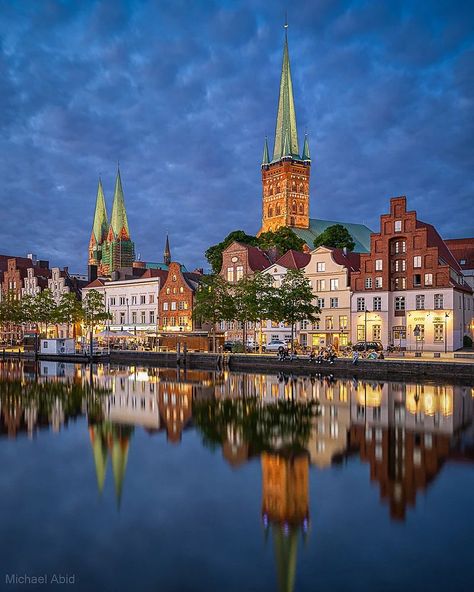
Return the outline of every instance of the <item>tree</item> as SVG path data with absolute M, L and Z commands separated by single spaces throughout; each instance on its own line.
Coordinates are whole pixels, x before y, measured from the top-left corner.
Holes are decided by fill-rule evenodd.
M 258 238 L 258 246 L 263 249 L 267 249 L 276 248 L 281 255 L 290 250 L 302 251 L 306 242 L 297 236 L 295 232 L 290 227 L 281 227 L 275 231 L 268 231 L 261 234 Z
M 216 352 L 216 326 L 219 322 L 232 319 L 233 312 L 233 305 L 228 283 L 219 275 L 207 275 L 200 280 L 200 284 L 196 292 L 193 313 L 193 319 L 211 323 L 213 335 L 213 351 Z
M 336 224 L 326 228 L 314 241 L 314 247 L 316 248 L 323 245 L 327 247 L 339 248 L 341 249 L 346 248 L 350 251 L 354 251 L 355 243 L 349 231 L 341 224 Z
M 246 234 L 243 230 L 236 230 L 227 235 L 227 237 L 219 243 L 208 248 L 205 254 L 207 260 L 211 266 L 213 273 L 216 274 L 220 273 L 222 265 L 222 253 L 232 242 L 236 241 L 245 244 L 256 246 L 258 242 L 257 238 L 254 236 Z
M 48 335 L 48 325 L 55 322 L 56 310 L 57 305 L 49 289 L 45 289 L 36 295 L 32 303 L 32 314 L 37 323 L 45 325 L 45 330 L 46 338 Z
M 91 333 L 91 340 L 95 327 L 99 324 L 104 322 L 112 318 L 112 315 L 106 311 L 105 304 L 104 295 L 96 290 L 92 289 L 87 292 L 87 294 L 83 300 L 83 315 L 84 321 Z
M 60 324 L 65 322 L 68 326 L 68 337 L 69 335 L 69 326 L 80 322 L 84 316 L 84 311 L 81 303 L 74 292 L 67 292 L 62 295 L 56 310 L 56 322 Z
M 22 317 L 20 301 L 14 292 L 10 291 L 4 294 L 0 303 L 0 324 L 7 329 L 3 331 L 10 334 L 10 344 L 13 340 L 13 326 L 21 323 L 21 315 Z
M 308 320 L 312 322 L 318 320 L 317 316 L 320 311 L 319 307 L 313 304 L 314 296 L 309 282 L 302 270 L 297 270 L 289 269 L 283 278 L 281 285 L 277 292 L 277 296 L 269 310 L 271 320 L 279 322 L 283 321 L 291 325 L 291 343 L 293 348 L 294 332 L 294 327 L 296 323 L 304 320 Z

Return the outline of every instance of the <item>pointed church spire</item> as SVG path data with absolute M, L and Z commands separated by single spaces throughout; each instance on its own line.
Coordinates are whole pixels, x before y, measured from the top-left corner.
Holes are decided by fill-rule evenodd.
M 269 154 L 268 144 L 267 137 L 265 137 L 264 148 L 263 152 L 262 165 L 266 165 L 270 163 Z
M 94 218 L 93 227 L 92 231 L 96 244 L 101 244 L 105 240 L 108 229 L 108 220 L 103 189 L 102 185 L 101 178 L 99 177 Z
M 96 472 L 97 484 L 100 495 L 102 494 L 104 487 L 106 472 L 108 452 L 103 435 L 103 431 L 100 426 L 89 426 L 89 433 L 93 451 L 94 461 Z
M 282 67 L 280 84 L 280 88 L 274 147 L 273 160 L 278 160 L 285 155 L 284 150 L 285 137 L 288 136 L 289 151 L 289 155 L 299 158 L 299 151 L 293 91 L 288 47 L 287 32 L 288 25 L 285 21 L 285 38 Z
M 127 239 L 130 237 L 128 222 L 125 206 L 122 186 L 119 166 L 118 165 L 114 194 L 111 222 L 111 227 L 116 238 L 117 237 L 121 237 Z
M 164 258 L 163 260 L 165 265 L 169 266 L 171 262 L 171 256 L 168 233 L 167 233 L 164 254 Z
M 113 438 L 111 455 L 112 463 L 112 467 L 114 479 L 115 491 L 117 501 L 117 505 L 120 506 L 123 488 L 123 484 L 127 465 L 129 445 L 129 436 L 121 434 L 114 434 Z
M 309 144 L 308 140 L 308 136 L 309 135 L 305 134 L 304 147 L 303 146 L 302 160 L 310 162 L 311 161 Z

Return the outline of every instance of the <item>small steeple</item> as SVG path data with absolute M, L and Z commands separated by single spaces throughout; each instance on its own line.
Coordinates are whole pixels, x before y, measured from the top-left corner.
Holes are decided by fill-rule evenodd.
M 164 258 L 163 260 L 165 265 L 169 266 L 171 262 L 171 256 L 168 233 L 167 233 L 164 254 Z
M 284 156 L 284 149 L 285 137 L 288 136 L 289 151 L 287 155 L 299 158 L 299 151 L 296 120 L 292 82 L 290 64 L 288 46 L 287 31 L 288 25 L 285 20 L 285 37 L 279 97 L 273 157 L 273 161 L 278 160 Z
M 309 145 L 308 139 L 308 135 L 306 133 L 305 136 L 303 151 L 302 156 L 303 161 L 307 161 L 309 162 L 311 161 Z
M 264 147 L 263 151 L 262 166 L 270 163 L 269 154 L 268 144 L 267 137 L 265 137 Z
M 111 227 L 116 238 L 120 237 L 121 238 L 129 239 L 130 237 L 128 222 L 125 206 L 122 186 L 119 166 L 118 165 L 114 192 L 114 196 L 111 220 Z
M 101 244 L 105 240 L 108 229 L 108 220 L 103 189 L 101 179 L 99 176 L 97 193 L 93 227 L 92 231 L 96 244 Z

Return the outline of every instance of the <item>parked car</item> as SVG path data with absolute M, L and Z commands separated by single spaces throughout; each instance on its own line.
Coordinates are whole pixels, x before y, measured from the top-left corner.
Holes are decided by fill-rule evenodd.
M 267 344 L 265 348 L 266 352 L 278 352 L 282 346 L 285 349 L 289 348 L 288 347 L 287 343 L 284 342 L 280 340 L 274 340 Z
M 353 349 L 359 351 L 372 350 L 379 351 L 383 351 L 383 347 L 381 342 L 375 341 L 369 341 L 365 342 L 361 341 L 356 343 L 353 347 Z

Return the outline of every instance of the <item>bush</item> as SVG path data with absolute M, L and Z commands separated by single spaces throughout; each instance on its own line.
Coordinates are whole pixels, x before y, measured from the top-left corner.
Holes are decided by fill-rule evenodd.
M 463 347 L 467 347 L 469 348 L 473 347 L 473 341 L 471 337 L 467 335 L 464 335 L 463 342 Z

